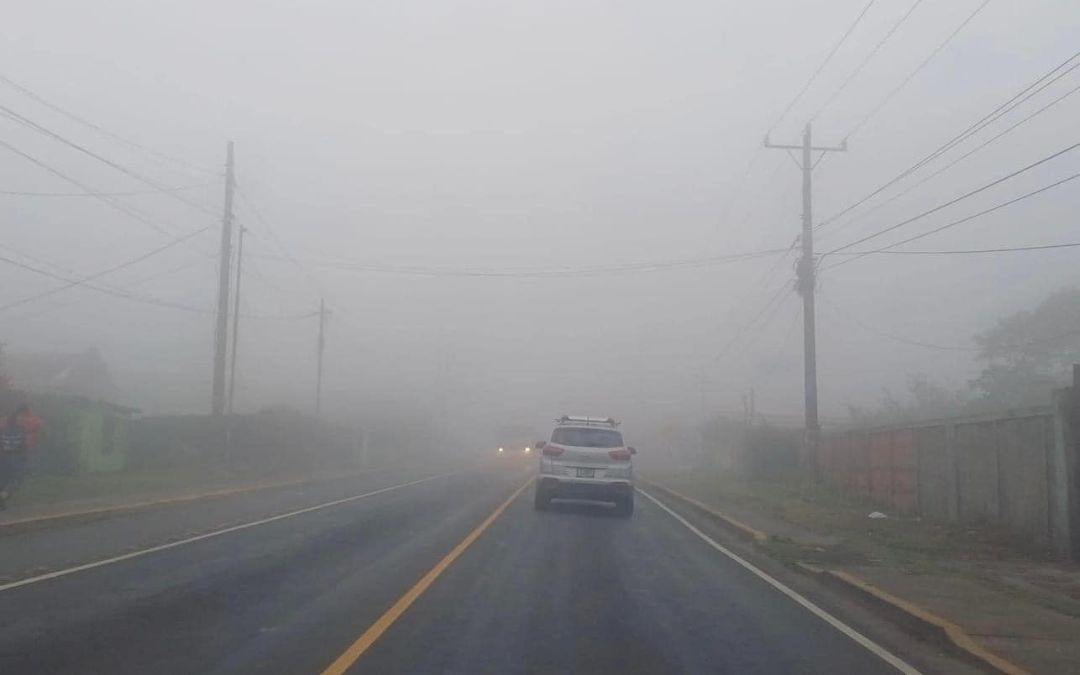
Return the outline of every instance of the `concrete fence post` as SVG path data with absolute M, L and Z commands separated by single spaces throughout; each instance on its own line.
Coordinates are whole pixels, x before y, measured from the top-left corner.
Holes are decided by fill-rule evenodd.
M 1048 522 L 1051 546 L 1058 555 L 1075 560 L 1080 558 L 1080 505 L 1078 502 L 1076 441 L 1078 437 L 1075 426 L 1076 420 L 1074 400 L 1077 390 L 1075 386 L 1069 389 L 1055 391 L 1053 399 L 1053 436 L 1048 448 L 1047 473 Z
M 1000 430 L 1002 425 L 1001 420 L 995 419 L 991 423 L 993 442 L 994 476 L 995 474 L 995 519 L 998 524 L 1003 524 L 1005 520 L 1005 510 L 1006 506 L 1005 489 L 1005 482 L 1006 478 L 1002 470 L 1002 442 Z
M 948 422 L 945 426 L 945 447 L 947 482 L 947 497 L 948 519 L 953 522 L 958 521 L 960 516 L 959 471 L 956 444 L 956 422 Z

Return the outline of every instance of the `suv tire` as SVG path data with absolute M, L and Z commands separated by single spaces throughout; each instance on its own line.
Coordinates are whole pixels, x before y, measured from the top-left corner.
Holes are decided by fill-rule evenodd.
M 634 509 L 634 498 L 632 492 L 629 496 L 623 497 L 616 501 L 615 506 L 615 512 L 617 516 L 627 518 L 632 516 Z

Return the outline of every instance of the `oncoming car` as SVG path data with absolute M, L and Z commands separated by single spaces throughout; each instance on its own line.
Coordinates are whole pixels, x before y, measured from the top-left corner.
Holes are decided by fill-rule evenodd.
M 637 450 L 626 445 L 614 419 L 565 415 L 559 418 L 548 442 L 539 442 L 535 446 L 540 452 L 539 471 L 536 479 L 534 505 L 537 510 L 546 510 L 553 499 L 577 499 L 613 502 L 619 515 L 628 517 L 633 514 L 634 498 L 632 459 Z
M 513 457 L 518 458 L 523 457 L 527 458 L 532 456 L 533 451 L 531 446 L 517 443 L 498 446 L 497 453 L 499 457 Z

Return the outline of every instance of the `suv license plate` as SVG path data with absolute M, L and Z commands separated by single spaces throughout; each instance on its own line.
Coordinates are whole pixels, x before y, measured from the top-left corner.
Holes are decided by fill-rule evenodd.
M 576 476 L 582 478 L 593 478 L 595 473 L 595 469 L 591 468 L 576 468 Z

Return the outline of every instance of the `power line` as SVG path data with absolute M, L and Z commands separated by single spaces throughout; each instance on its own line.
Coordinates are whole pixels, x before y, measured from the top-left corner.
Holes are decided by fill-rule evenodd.
M 836 305 L 823 295 L 821 296 L 835 315 L 872 333 L 903 344 L 941 351 L 956 352 L 982 353 L 986 351 L 984 348 L 976 346 L 966 346 L 942 345 L 909 339 L 872 326 L 853 316 L 842 313 Z M 1073 330 L 1058 335 L 1005 346 L 1000 349 L 1007 350 L 1029 350 L 1033 346 L 1054 342 L 1058 340 L 1080 334 L 1080 330 Z M 1056 356 L 1061 354 L 1048 352 L 1036 352 L 1048 356 Z
M 779 125 L 807 91 L 862 20 L 871 7 L 875 4 L 876 0 L 870 0 L 863 8 L 832 48 L 826 57 L 803 86 L 785 108 L 777 119 L 769 129 L 770 133 Z
M 64 281 L 71 281 L 70 277 L 77 277 L 79 273 L 70 268 L 55 262 L 13 247 L 9 245 L 0 244 L 0 248 L 31 262 L 46 266 L 56 271 L 47 274 L 52 278 Z M 123 289 L 119 289 L 114 286 L 98 284 L 101 288 L 118 293 L 130 293 Z M 137 283 L 141 284 L 160 275 L 160 271 Z M 33 269 L 27 264 L 17 263 L 26 269 L 44 274 L 37 269 Z M 193 263 L 185 263 L 184 267 L 191 267 Z
M 107 165 L 116 170 L 158 190 L 193 208 L 216 218 L 218 214 L 198 203 L 188 199 L 175 192 L 170 192 L 167 187 L 152 179 L 148 178 L 142 174 L 109 159 L 43 126 L 5 106 L 0 105 L 0 111 L 10 118 L 46 136 L 54 139 Z
M 739 327 L 734 336 L 709 360 L 710 364 L 718 361 L 725 357 L 747 332 L 751 331 L 758 322 L 767 314 L 772 318 L 771 312 L 789 296 L 794 290 L 791 284 L 785 283 L 777 289 L 777 291 L 761 308 L 751 319 Z
M 721 212 L 720 223 L 726 223 L 731 210 L 734 205 L 736 197 L 740 194 L 758 160 L 761 156 L 763 148 L 759 144 L 753 155 L 738 179 L 729 192 L 726 200 Z
M 1045 80 L 1080 56 L 1080 52 L 1077 52 L 1050 71 L 1041 76 L 1022 90 L 924 157 L 862 198 L 818 224 L 818 228 L 824 227 L 838 219 L 932 161 L 936 159 L 961 142 L 1010 111 L 1078 67 L 1080 63 L 1074 65 L 1035 91 L 1031 91 Z
M 863 70 L 908 19 L 918 6 L 922 4 L 923 0 L 915 0 L 910 7 L 889 30 L 851 73 L 810 118 L 812 122 L 838 98 L 841 94 Z
M 776 301 L 778 295 L 783 293 L 786 289 L 790 290 L 787 284 L 783 284 L 777 291 L 765 304 L 751 320 L 740 326 L 736 333 L 728 343 L 706 363 L 705 367 L 725 357 L 745 331 L 762 315 L 767 312 L 772 303 Z M 775 277 L 788 254 L 795 250 L 799 243 L 798 237 L 796 237 L 783 256 L 779 257 L 774 264 L 767 268 L 764 273 L 751 287 L 751 293 L 761 287 L 765 287 Z M 739 303 L 731 308 L 726 314 L 724 324 L 733 320 L 736 309 L 743 304 Z
M 80 287 L 113 297 L 165 308 L 206 315 L 215 314 L 213 310 L 116 288 L 99 284 L 89 283 L 90 277 L 81 279 L 59 274 L 0 255 L 0 262 L 56 280 L 65 282 L 67 286 L 54 289 L 34 297 L 0 306 L 0 312 L 28 302 L 33 299 L 41 298 L 72 287 Z M 240 313 L 241 318 L 260 320 L 288 320 L 309 318 L 318 314 L 313 311 L 299 313 L 275 315 Z M 184 268 L 176 268 L 167 272 L 173 272 Z
M 1075 143 L 1051 154 L 982 186 L 891 226 L 836 248 L 823 255 L 822 259 L 830 255 L 873 239 L 916 221 L 1002 183 L 1071 151 L 1080 146 L 1080 143 Z M 1022 198 L 1034 195 L 1058 184 L 1024 195 Z M 966 219 L 953 223 L 965 222 Z
M 16 314 L 11 320 L 21 322 L 53 313 L 76 304 L 82 303 L 83 299 L 74 299 L 66 302 L 56 303 L 43 307 L 38 307 L 37 311 L 30 311 Z M 179 266 L 158 270 L 151 274 L 143 276 L 133 282 L 135 286 L 141 286 L 160 277 L 171 275 L 184 270 L 194 268 L 196 264 L 189 261 Z M 62 269 L 65 273 L 76 274 Z
M 859 256 L 850 258 L 829 268 L 834 268 L 844 263 L 852 262 L 868 255 L 884 252 L 889 249 L 938 233 L 944 230 L 969 221 L 1014 204 L 1036 195 L 1053 189 L 1080 177 L 1080 172 L 1045 186 L 961 219 L 950 222 L 926 232 L 913 236 L 880 249 L 865 252 Z
M 884 201 L 865 211 L 859 216 L 853 216 L 846 222 L 833 231 L 838 232 L 843 229 L 857 217 L 865 217 L 877 211 L 915 189 L 1008 134 L 1020 126 L 1057 105 L 1080 90 L 1080 84 L 1071 89 L 997 134 L 986 140 L 942 167 Z M 818 228 L 822 227 L 826 223 L 818 224 Z
M 244 261 L 245 280 L 249 275 L 273 292 L 275 297 L 295 292 L 295 289 L 290 289 L 269 280 L 257 263 L 255 255 L 245 252 Z M 280 316 L 284 318 L 305 318 L 317 315 L 317 310 L 306 310 L 296 313 L 283 312 Z M 261 241 L 249 227 L 245 226 L 246 237 L 245 244 L 250 245 L 248 240 L 259 242 Z M 275 318 L 274 315 L 250 315 L 246 318 Z M 275 307 L 279 310 L 283 309 L 281 303 L 275 303 Z
M 217 172 L 195 165 L 186 161 L 148 147 L 114 133 L 63 108 L 0 73 L 0 81 L 44 106 L 105 136 L 130 148 L 140 151 L 157 158 L 203 173 L 216 174 Z
M 43 197 L 110 197 L 133 196 L 156 194 L 163 192 L 176 192 L 214 186 L 216 183 L 201 183 L 197 184 L 171 187 L 163 187 L 159 189 L 125 191 L 71 192 L 43 191 L 28 191 L 0 190 L 0 194 L 16 196 Z
M 4 262 L 66 282 L 66 285 L 47 290 L 0 306 L 0 311 L 5 311 L 55 294 L 76 286 L 86 285 L 95 280 L 126 268 L 148 259 L 209 230 L 208 226 L 175 239 L 168 243 L 128 260 L 85 277 L 77 279 L 68 278 L 9 259 L 4 259 Z M 115 293 L 111 289 L 102 292 Z M 100 290 L 106 287 L 96 287 L 95 290 Z
M 78 187 L 88 194 L 141 223 L 158 233 L 170 237 L 176 237 L 174 232 L 161 226 L 141 211 L 114 199 L 89 186 L 3 140 L 0 140 L 0 146 L 42 168 L 56 176 Z M 202 255 L 206 255 L 205 251 L 193 249 Z M 186 241 L 189 237 L 183 237 L 180 241 Z M 205 230 L 196 231 L 195 234 Z
M 904 344 L 942 351 L 978 352 L 982 350 L 977 347 L 953 346 L 946 346 L 909 339 L 878 329 L 852 316 L 841 313 L 836 305 L 823 294 L 819 294 L 835 315 L 872 333 Z
M 849 139 L 857 133 L 874 117 L 928 65 L 980 12 L 989 4 L 990 0 L 983 0 L 979 6 L 972 12 L 912 71 L 874 108 L 857 124 L 844 137 Z
M 114 200 L 74 178 L 49 165 L 33 156 L 0 139 L 0 147 L 3 147 L 81 189 L 92 196 L 135 219 L 159 233 L 172 237 L 174 233 L 164 228 L 151 220 L 143 214 L 127 205 Z
M 647 261 L 605 266 L 573 267 L 479 268 L 442 268 L 422 266 L 394 266 L 345 261 L 331 261 L 311 262 L 314 266 L 345 270 L 419 276 L 448 277 L 545 278 L 575 277 L 644 272 L 650 272 L 704 267 L 759 258 L 789 252 L 789 247 L 758 250 L 725 255 L 664 261 Z M 268 260 L 291 261 L 288 257 L 260 256 Z
M 241 202 L 252 212 L 265 229 L 272 243 L 284 259 L 295 266 L 316 291 L 316 296 L 320 299 L 327 296 L 321 285 L 299 260 L 289 251 L 269 221 L 256 206 L 241 185 L 236 183 L 236 193 L 239 197 Z
M 1076 173 L 1063 179 L 1037 189 L 955 221 L 950 222 L 926 232 L 916 235 L 882 248 L 864 252 L 857 256 L 852 257 L 824 269 L 829 270 L 847 263 L 853 262 L 869 255 L 885 252 L 889 249 L 935 234 L 944 230 L 988 214 L 1052 189 L 1076 179 L 1080 177 L 1080 173 Z
M 840 252 L 835 255 L 856 256 L 861 256 L 873 254 L 914 255 L 955 255 L 988 254 L 1010 252 L 1020 252 L 1037 251 L 1080 247 L 1080 242 L 1070 242 L 1068 243 L 1007 247 L 974 249 L 930 250 L 918 250 L 914 251 L 908 250 L 901 251 L 881 249 L 870 251 Z
M 1015 109 L 1073 71 L 1080 67 L 1080 61 L 1035 89 L 1028 92 L 1017 100 L 1008 102 L 962 133 L 927 158 L 920 162 L 914 169 L 916 170 L 942 156 L 950 150 Z M 1080 57 L 1080 52 L 1076 55 Z

